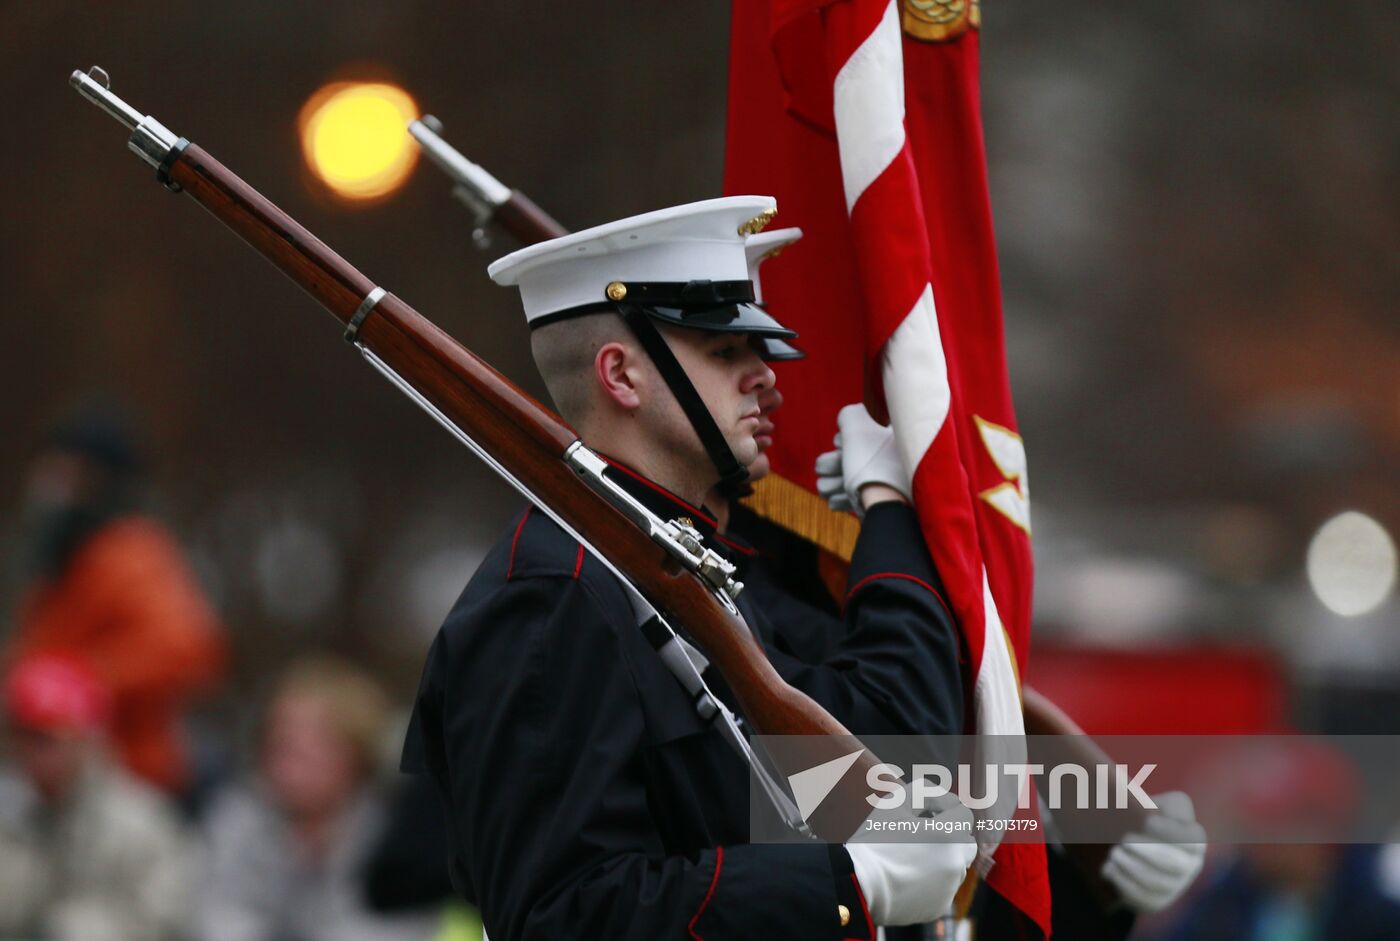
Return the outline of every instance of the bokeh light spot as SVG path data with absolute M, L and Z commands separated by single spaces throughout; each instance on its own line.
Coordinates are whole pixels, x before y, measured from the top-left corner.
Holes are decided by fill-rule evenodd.
M 1306 566 L 1311 587 L 1321 602 L 1330 610 L 1339 615 L 1355 616 L 1371 612 L 1386 599 L 1394 588 L 1397 574 L 1397 550 L 1394 542 L 1381 523 L 1362 513 L 1348 510 L 1332 518 L 1320 527 L 1309 545 Z
M 303 106 L 299 118 L 304 157 L 313 173 L 341 196 L 356 200 L 375 199 L 394 191 L 406 180 L 417 161 L 418 150 L 407 131 L 407 124 L 418 117 L 417 105 L 407 92 L 392 84 L 339 82 L 322 87 Z

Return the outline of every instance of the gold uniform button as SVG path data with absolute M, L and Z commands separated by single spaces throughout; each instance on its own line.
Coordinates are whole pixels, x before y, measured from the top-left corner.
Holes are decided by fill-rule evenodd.
M 626 297 L 627 293 L 627 286 L 621 282 L 615 281 L 608 284 L 606 288 L 606 296 L 613 301 L 620 301 Z
M 840 926 L 845 927 L 849 925 L 851 918 L 851 914 L 849 909 L 847 906 L 838 904 L 838 913 Z

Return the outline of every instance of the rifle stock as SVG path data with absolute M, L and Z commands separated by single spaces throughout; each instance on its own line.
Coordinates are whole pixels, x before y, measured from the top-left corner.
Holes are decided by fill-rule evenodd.
M 353 327 L 355 343 L 387 365 L 543 503 L 621 571 L 653 605 L 686 628 L 728 682 L 752 728 L 765 735 L 815 736 L 805 767 L 836 757 L 851 734 L 822 707 L 779 677 L 741 616 L 724 605 L 699 577 L 681 568 L 640 529 L 574 472 L 563 455 L 579 439 L 566 423 L 399 298 L 386 293 L 365 313 L 362 309 L 377 289 L 375 283 L 199 146 L 168 136 L 168 153 L 149 145 L 141 156 L 158 169 L 158 179 L 169 188 L 186 193 L 319 302 L 347 328 Z M 862 773 L 847 775 L 829 803 L 842 809 L 825 817 L 824 837 L 843 842 L 871 812 L 865 801 L 864 770 L 877 762 L 867 750 L 857 766 Z M 85 97 L 109 99 L 126 109 L 120 121 L 141 132 L 140 115 L 79 71 L 71 79 Z M 537 209 L 519 218 L 549 218 Z
M 1022 693 L 1026 732 L 1029 736 L 1059 736 L 1060 749 L 1068 751 L 1067 757 L 1082 767 L 1115 766 L 1112 758 L 1066 713 L 1044 695 L 1029 687 L 1023 687 Z M 1107 909 L 1120 902 L 1119 892 L 1100 873 L 1112 845 L 1070 842 L 1064 844 L 1065 852 L 1080 870 L 1095 899 Z M 1131 819 L 1140 825 L 1142 816 L 1135 815 Z

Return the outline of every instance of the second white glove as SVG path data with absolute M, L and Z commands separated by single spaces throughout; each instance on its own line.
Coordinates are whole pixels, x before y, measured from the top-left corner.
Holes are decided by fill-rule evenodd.
M 815 466 L 818 492 L 826 499 L 833 510 L 854 512 L 863 516 L 864 509 L 860 494 L 861 488 L 869 484 L 884 484 L 898 491 L 908 499 L 912 490 L 911 474 L 906 468 L 895 442 L 893 430 L 874 421 L 862 403 L 843 407 L 838 414 L 838 433 L 834 440 L 837 450 L 824 453 L 817 458 Z
M 1127 906 L 1138 913 L 1151 913 L 1163 910 L 1182 895 L 1203 868 L 1206 840 L 1205 831 L 1195 818 L 1193 802 L 1185 792 L 1175 791 L 1153 796 L 1159 808 L 1147 816 L 1142 833 L 1129 834 L 1111 849 L 1101 871 L 1104 878 L 1116 888 Z

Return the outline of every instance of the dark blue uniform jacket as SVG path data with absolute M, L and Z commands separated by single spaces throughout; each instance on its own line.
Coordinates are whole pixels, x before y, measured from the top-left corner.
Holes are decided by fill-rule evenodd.
M 681 939 L 864 939 L 874 937 L 847 853 L 841 846 L 749 844 L 748 769 L 716 728 L 699 719 L 688 696 L 641 634 L 617 579 L 539 511 L 526 511 L 494 547 L 448 616 L 429 653 L 405 747 L 404 770 L 429 772 L 446 801 L 453 882 L 479 906 L 492 941 L 532 938 Z M 957 636 L 910 507 L 883 503 L 868 513 L 852 564 L 844 615 L 848 631 L 823 662 L 807 663 L 770 643 L 782 630 L 745 595 L 739 605 L 781 673 L 856 733 L 947 733 L 961 728 L 963 702 Z M 685 516 L 741 564 L 750 550 L 714 535 L 711 516 L 617 465 L 609 473 L 662 516 Z M 728 691 L 711 668 L 704 677 L 723 699 Z M 838 905 L 851 913 L 850 924 L 841 926 Z

